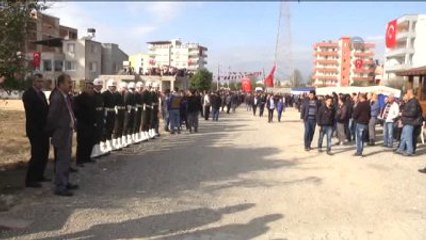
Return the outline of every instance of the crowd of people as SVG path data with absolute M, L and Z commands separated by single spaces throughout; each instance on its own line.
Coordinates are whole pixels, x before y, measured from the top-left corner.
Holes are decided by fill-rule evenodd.
M 356 147 L 355 156 L 362 156 L 365 143 L 370 146 L 375 145 L 377 140 L 376 133 L 376 126 L 379 124 L 383 125 L 383 147 L 393 149 L 396 154 L 400 154 L 406 156 L 412 156 L 416 153 L 417 139 L 421 133 L 424 119 L 422 109 L 419 102 L 415 97 L 413 90 L 409 89 L 398 103 L 392 94 L 385 98 L 385 104 L 381 108 L 378 100 L 378 96 L 374 93 L 354 93 L 351 95 L 334 93 L 331 95 L 317 97 L 314 91 L 310 92 L 303 102 L 300 109 L 301 117 L 304 122 L 305 131 L 304 138 L 304 146 L 306 151 L 310 151 L 315 131 L 316 124 L 320 127 L 318 142 L 318 151 L 322 151 L 322 146 L 324 135 L 327 140 L 326 152 L 331 155 L 332 141 L 334 135 L 337 139 L 337 145 L 343 145 L 355 141 Z
M 25 91 L 22 98 L 24 105 L 26 117 L 26 131 L 31 147 L 31 155 L 25 181 L 26 186 L 37 188 L 42 186 L 40 182 L 52 181 L 44 176 L 48 160 L 50 145 L 53 145 L 55 162 L 55 194 L 62 196 L 73 196 L 72 190 L 78 189 L 78 185 L 69 182 L 69 173 L 79 171 L 71 166 L 73 133 L 76 132 L 76 165 L 83 168 L 85 164 L 96 162 L 96 158 L 104 156 L 113 151 L 117 151 L 134 144 L 160 136 L 159 125 L 159 117 L 164 119 L 164 131 L 173 134 L 183 132 L 183 127 L 190 133 L 198 133 L 199 119 L 200 114 L 205 120 L 219 121 L 219 112 L 223 112 L 226 105 L 228 114 L 240 104 L 243 94 L 231 91 L 201 92 L 195 89 L 183 90 L 176 89 L 160 91 L 159 83 L 143 82 L 117 82 L 111 79 L 105 83 L 99 79 L 86 83 L 83 91 L 77 94 L 72 88 L 72 81 L 69 75 L 63 74 L 58 77 L 56 87 L 51 93 L 48 102 L 43 91 L 44 80 L 42 74 L 34 74 L 32 87 Z M 106 84 L 106 90 L 101 91 Z
M 277 119 L 279 123 L 286 107 L 296 107 L 300 112 L 304 125 L 304 149 L 310 152 L 316 126 L 320 128 L 317 147 L 322 152 L 323 140 L 326 136 L 326 153 L 332 154 L 332 137 L 336 137 L 338 145 L 344 145 L 355 141 L 356 149 L 355 156 L 362 156 L 365 142 L 369 145 L 375 145 L 377 140 L 376 133 L 377 124 L 383 124 L 384 139 L 383 146 L 387 148 L 393 148 L 396 154 L 411 156 L 416 153 L 416 139 L 421 132 L 424 119 L 422 109 L 412 90 L 408 90 L 398 103 L 392 94 L 385 99 L 385 105 L 381 108 L 375 93 L 336 94 L 317 97 L 314 91 L 305 96 L 284 95 L 261 92 L 246 93 L 226 90 L 210 91 L 167 89 L 162 92 L 158 83 L 144 82 L 117 82 L 111 79 L 106 82 L 106 90 L 102 91 L 105 82 L 98 79 L 86 83 L 85 88 L 81 93 L 74 94 L 70 76 L 64 73 L 58 77 L 56 87 L 51 93 L 48 102 L 43 91 L 44 80 L 42 74 L 36 74 L 33 78 L 33 85 L 22 95 L 26 117 L 26 131 L 31 147 L 31 156 L 25 182 L 27 187 L 41 187 L 41 182 L 50 181 L 44 174 L 48 160 L 50 144 L 53 144 L 55 163 L 55 194 L 62 196 L 73 196 L 72 190 L 78 189 L 78 185 L 69 182 L 69 173 L 78 170 L 71 167 L 73 133 L 76 132 L 76 166 L 81 167 L 88 163 L 94 163 L 98 157 L 159 136 L 159 117 L 164 119 L 164 131 L 173 134 L 180 134 L 184 129 L 191 134 L 198 132 L 200 115 L 205 120 L 219 121 L 220 113 L 233 114 L 241 103 L 245 103 L 247 111 L 252 112 L 253 116 L 263 117 L 265 107 L 268 113 L 268 123 L 273 122 L 274 112 L 277 111 Z M 426 172 L 426 168 L 419 171 Z

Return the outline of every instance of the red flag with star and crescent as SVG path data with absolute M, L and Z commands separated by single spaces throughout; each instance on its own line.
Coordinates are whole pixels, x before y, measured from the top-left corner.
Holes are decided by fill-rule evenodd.
M 269 74 L 268 74 L 264 80 L 264 82 L 265 86 L 269 87 L 273 87 L 274 74 L 276 69 L 276 66 L 275 63 L 271 70 Z
M 396 46 L 396 42 L 397 20 L 395 19 L 391 21 L 388 24 L 386 32 L 386 47 L 389 48 L 393 48 Z

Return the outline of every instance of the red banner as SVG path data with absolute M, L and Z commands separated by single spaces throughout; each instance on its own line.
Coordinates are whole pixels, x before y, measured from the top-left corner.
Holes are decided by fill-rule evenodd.
M 397 25 L 397 21 L 396 19 L 391 21 L 388 24 L 386 32 L 386 47 L 389 48 L 394 48 L 396 45 L 396 39 Z
M 32 65 L 35 67 L 39 67 L 41 62 L 41 53 L 39 52 L 33 52 L 33 56 Z
M 268 87 L 273 87 L 274 74 L 276 69 L 276 65 L 274 65 L 270 72 L 267 76 L 264 81 L 265 86 Z
M 241 85 L 242 91 L 247 92 L 251 92 L 252 90 L 251 82 L 250 78 L 246 77 L 242 79 L 241 80 Z

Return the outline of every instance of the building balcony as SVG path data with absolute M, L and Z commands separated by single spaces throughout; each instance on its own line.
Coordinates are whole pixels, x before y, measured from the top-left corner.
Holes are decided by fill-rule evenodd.
M 322 42 L 314 44 L 314 48 L 320 47 L 321 48 L 336 48 L 338 47 L 338 43 L 328 42 Z
M 407 64 L 398 64 L 400 65 L 386 66 L 384 68 L 385 72 L 392 72 L 400 70 L 408 69 L 411 68 L 411 65 Z
M 336 51 L 321 51 L 317 52 L 313 52 L 315 53 L 312 55 L 317 56 L 336 56 L 336 57 L 338 56 L 338 52 Z
M 373 57 L 374 55 L 374 53 L 369 51 L 370 52 L 355 52 L 354 55 L 356 57 Z
M 396 40 L 402 40 L 407 39 L 410 34 L 408 31 L 404 31 L 406 32 L 397 32 L 396 36 Z
M 402 57 L 406 55 L 407 54 L 412 54 L 414 53 L 414 49 L 412 48 L 407 48 L 403 47 L 401 48 L 397 48 L 388 50 L 385 54 L 386 57 Z
M 189 51 L 188 55 L 191 56 L 199 56 L 199 51 Z
M 312 78 L 314 79 L 321 80 L 337 80 L 337 75 L 314 75 Z
M 372 79 L 372 77 L 352 77 L 352 80 L 355 81 L 371 81 Z
M 324 64 L 336 64 L 336 65 L 338 64 L 338 60 L 328 60 L 322 59 L 318 59 L 314 61 L 315 63 Z
M 338 69 L 336 68 L 325 68 L 317 67 L 313 70 L 315 71 L 322 72 L 328 72 L 326 73 L 332 72 L 337 73 L 338 71 Z
M 374 69 L 364 69 L 366 68 L 362 69 L 355 69 L 357 68 L 353 69 L 353 72 L 356 73 L 369 73 L 374 72 Z

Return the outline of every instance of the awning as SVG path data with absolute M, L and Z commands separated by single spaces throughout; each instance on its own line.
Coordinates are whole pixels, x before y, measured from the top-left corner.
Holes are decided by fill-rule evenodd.
M 396 75 L 399 76 L 417 76 L 426 75 L 426 66 L 421 66 L 423 67 L 418 67 L 409 69 L 396 71 Z
M 48 38 L 50 39 L 46 39 L 37 41 L 33 41 L 32 43 L 45 46 L 52 47 L 62 47 L 62 44 L 63 38 Z

